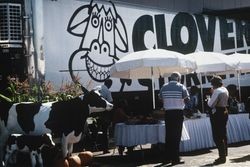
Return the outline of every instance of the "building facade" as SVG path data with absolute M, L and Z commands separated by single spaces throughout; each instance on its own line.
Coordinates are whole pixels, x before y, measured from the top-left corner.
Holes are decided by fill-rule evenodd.
M 62 81 L 73 81 L 77 77 L 82 85 L 90 89 L 108 79 L 112 80 L 111 90 L 115 98 L 121 96 L 126 98 L 137 107 L 134 112 L 152 110 L 151 95 L 152 86 L 150 79 L 131 80 L 110 78 L 109 73 L 110 67 L 122 57 L 131 52 L 154 48 L 162 48 L 187 54 L 198 50 L 205 51 L 221 52 L 227 54 L 236 52 L 249 53 L 250 41 L 250 26 L 247 12 L 250 2 L 246 0 L 223 0 L 219 1 L 209 0 L 157 0 L 153 1 L 147 0 L 124 0 L 104 1 L 72 0 L 9 0 L 0 2 L 0 45 L 1 61 L 0 70 L 2 90 L 5 84 L 7 76 L 17 76 L 21 78 L 35 79 L 39 82 L 48 81 L 59 87 Z M 183 82 L 189 87 L 193 85 L 200 85 L 199 79 L 193 75 L 183 76 Z M 224 77 L 226 84 L 232 83 L 237 85 L 237 78 L 233 75 L 228 75 Z M 249 74 L 242 74 L 242 88 L 249 86 Z M 156 81 L 156 92 L 168 78 L 161 78 Z M 202 83 L 205 88 L 210 86 L 207 76 L 203 76 Z M 242 95 L 248 97 L 247 93 Z

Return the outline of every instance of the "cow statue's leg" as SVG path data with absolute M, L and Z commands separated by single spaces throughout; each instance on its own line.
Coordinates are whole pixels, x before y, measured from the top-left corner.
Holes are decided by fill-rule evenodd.
M 32 151 L 31 150 L 30 155 L 31 166 L 34 167 L 36 166 L 36 161 L 37 151 Z
M 67 157 L 67 152 L 68 154 L 67 149 L 67 143 L 65 135 L 63 133 L 61 145 L 62 149 L 62 154 L 63 158 Z
M 4 146 L 1 139 L 0 140 L 1 140 L 0 145 L 0 167 L 1 167 L 5 166 L 5 162 L 3 161 L 5 161 L 4 156 Z
M 68 154 L 72 154 L 73 152 L 73 143 L 68 143 Z
M 4 165 L 7 166 L 8 166 L 9 163 L 14 164 L 17 162 L 17 147 L 14 143 L 14 145 L 7 146 L 6 149 L 5 157 L 4 161 Z
M 37 153 L 37 160 L 39 164 L 40 167 L 43 167 L 43 161 L 42 156 L 40 151 L 38 152 Z
M 4 165 L 7 166 L 8 166 L 8 163 L 11 156 L 13 152 L 14 151 L 12 151 L 8 149 L 7 148 L 4 160 Z
M 79 142 L 81 138 L 82 134 L 81 132 L 78 136 L 75 136 L 75 131 L 71 131 L 73 132 L 69 133 L 66 137 L 63 133 L 62 138 L 62 153 L 64 158 L 71 155 L 73 151 L 73 144 Z
M 4 166 L 4 151 L 6 143 L 8 139 L 9 133 L 7 129 L 6 129 L 3 121 L 0 121 L 0 142 L 1 140 L 0 145 L 0 166 Z

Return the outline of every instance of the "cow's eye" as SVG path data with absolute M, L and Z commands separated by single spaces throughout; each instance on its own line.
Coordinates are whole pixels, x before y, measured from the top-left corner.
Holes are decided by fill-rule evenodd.
M 99 25 L 99 18 L 97 16 L 93 16 L 92 19 L 92 23 L 93 27 L 97 28 Z
M 112 28 L 112 24 L 111 20 L 107 19 L 105 22 L 105 27 L 107 31 L 111 31 Z

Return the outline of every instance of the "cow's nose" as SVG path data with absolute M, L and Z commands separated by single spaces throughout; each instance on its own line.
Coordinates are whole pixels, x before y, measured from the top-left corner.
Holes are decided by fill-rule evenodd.
M 91 50 L 92 53 L 95 53 L 95 55 L 99 55 L 108 56 L 109 54 L 109 49 L 110 51 L 109 46 L 106 42 L 105 42 L 101 44 L 96 41 L 92 43 Z

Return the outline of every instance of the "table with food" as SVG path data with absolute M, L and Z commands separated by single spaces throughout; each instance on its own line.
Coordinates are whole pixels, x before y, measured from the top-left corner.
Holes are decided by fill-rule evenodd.
M 140 145 L 149 144 L 165 143 L 165 122 L 163 118 L 163 112 L 158 112 L 158 114 L 151 116 L 143 116 L 131 117 L 127 122 L 121 123 L 116 124 L 115 129 L 115 135 L 114 133 L 115 141 L 117 146 L 122 146 L 127 147 Z M 211 126 L 209 118 L 206 114 L 200 114 L 184 120 L 183 125 L 182 136 L 180 146 L 180 151 L 183 152 L 191 151 L 206 148 L 210 148 L 215 146 L 213 141 L 212 136 Z M 242 113 L 240 114 L 230 114 L 228 121 L 228 143 L 234 143 L 242 141 L 246 141 L 250 140 L 250 128 L 249 113 Z

